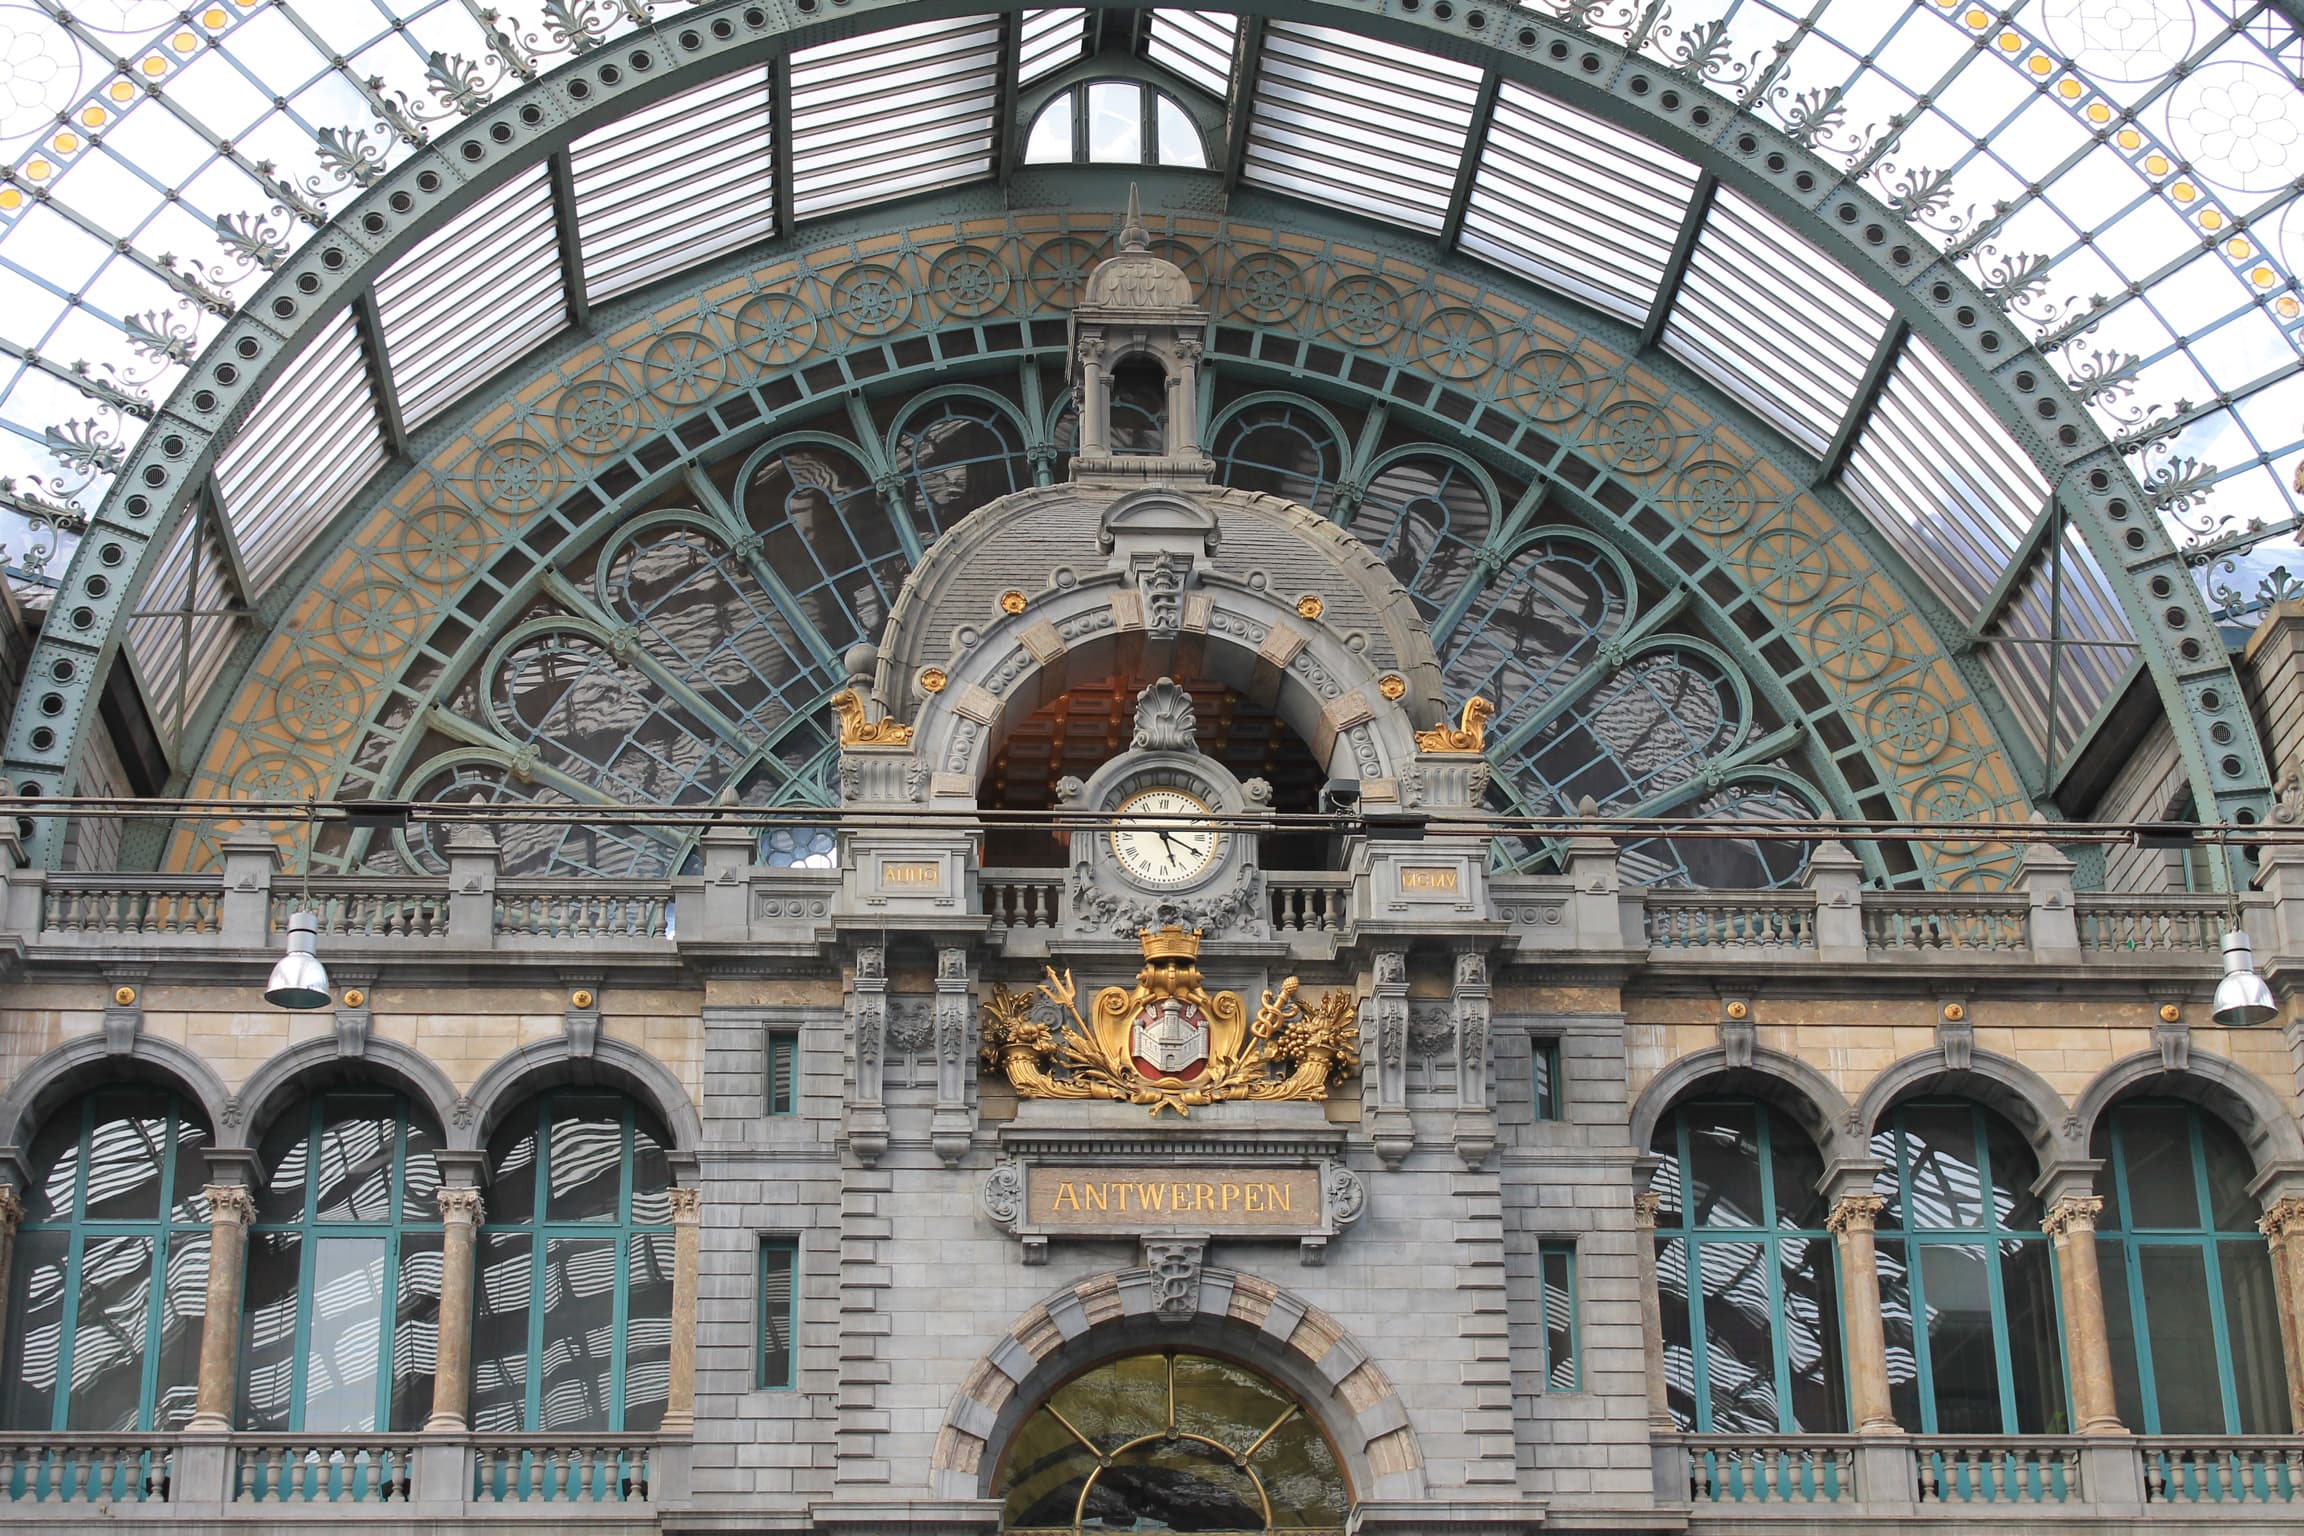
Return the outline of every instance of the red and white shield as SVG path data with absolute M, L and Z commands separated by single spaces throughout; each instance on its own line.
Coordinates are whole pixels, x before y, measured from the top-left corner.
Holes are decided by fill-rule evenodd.
M 1149 1079 L 1192 1080 L 1202 1073 L 1208 1059 L 1210 1036 L 1207 1018 L 1197 1005 L 1170 998 L 1143 1008 L 1132 1028 L 1130 1047 L 1133 1064 L 1138 1072 Z

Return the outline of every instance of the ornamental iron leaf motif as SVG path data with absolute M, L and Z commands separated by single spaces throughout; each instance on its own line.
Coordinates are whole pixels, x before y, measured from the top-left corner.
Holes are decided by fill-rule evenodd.
M 1022 1098 L 1115 1100 L 1188 1115 L 1192 1107 L 1232 1100 L 1322 1100 L 1360 1065 L 1356 1001 L 1349 992 L 1331 991 L 1309 1006 L 1298 1000 L 1299 980 L 1291 976 L 1265 994 L 1252 1020 L 1238 993 L 1206 991 L 1198 965 L 1199 934 L 1169 928 L 1140 935 L 1145 958 L 1134 990 L 1110 985 L 1096 994 L 1087 1016 L 1079 1010 L 1073 975 L 1049 967 L 1036 995 L 995 983 L 983 1008 L 981 1062 L 1002 1073 Z M 1168 1049 L 1173 1040 L 1176 1055 L 1156 1065 L 1143 1052 Z M 1034 1015 L 1042 999 L 1056 1012 L 1054 1024 Z

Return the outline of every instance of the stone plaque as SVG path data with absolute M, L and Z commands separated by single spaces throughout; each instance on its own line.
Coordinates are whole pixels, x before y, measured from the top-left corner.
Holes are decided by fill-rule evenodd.
M 1026 1181 L 1028 1225 L 1045 1231 L 1202 1231 L 1307 1232 L 1322 1229 L 1325 1217 L 1318 1170 L 1309 1168 L 1129 1168 L 1031 1166 Z
M 1306 1263 L 1320 1263 L 1327 1242 L 1360 1217 L 1367 1199 L 1360 1177 L 1339 1162 L 1312 1160 L 1263 1163 L 1182 1162 L 1172 1163 L 1041 1161 L 1003 1160 L 987 1173 L 981 1196 L 986 1215 L 1023 1244 L 1025 1263 L 1044 1263 L 1051 1238 L 1202 1239 L 1213 1237 L 1295 1239 Z

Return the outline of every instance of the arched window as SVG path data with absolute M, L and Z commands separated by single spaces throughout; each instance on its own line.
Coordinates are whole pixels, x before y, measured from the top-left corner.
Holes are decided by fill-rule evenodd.
M 1216 432 L 1213 452 L 1218 482 L 1230 487 L 1276 495 L 1323 514 L 1331 512 L 1343 453 L 1329 425 L 1307 407 L 1283 401 L 1263 401 L 1243 408 L 1225 419 Z
M 263 1178 L 247 1257 L 240 1426 L 248 1430 L 311 1432 L 409 1432 L 420 1428 L 431 1407 L 441 1276 L 442 1218 L 438 1203 L 437 1131 L 397 1093 L 347 1091 L 322 1094 L 292 1108 L 267 1131 L 258 1155 Z
M 1033 474 L 1016 423 L 996 405 L 976 397 L 946 397 L 907 415 L 895 439 L 894 459 L 913 518 L 924 543 L 930 543 L 979 507 L 1033 485 Z
M 107 1089 L 62 1108 L 43 1125 L 31 1148 L 26 1214 L 16 1242 L 9 1300 L 4 1402 L 7 1428 L 26 1431 L 134 1432 L 181 1429 L 193 1414 L 210 1242 L 203 1188 L 209 1133 L 183 1099 L 162 1090 Z
M 1017 1430 L 997 1482 L 1006 1531 L 1037 1536 L 1072 1536 L 1083 1531 L 1338 1534 L 1344 1528 L 1351 1498 L 1338 1459 L 1317 1424 L 1287 1392 L 1242 1366 L 1190 1353 L 1131 1356 L 1094 1369 L 1059 1387 Z
M 545 766 L 559 770 L 615 799 L 640 803 L 705 800 L 735 772 L 743 750 L 725 739 L 711 722 L 670 694 L 612 644 L 573 629 L 546 628 L 520 638 L 505 651 L 489 678 L 488 706 L 491 718 L 509 739 L 537 749 Z
M 660 1424 L 668 1392 L 673 1259 L 668 1138 L 649 1115 L 623 1095 L 562 1090 L 545 1093 L 508 1116 L 490 1141 L 486 1223 L 481 1235 L 474 1341 L 473 1425 L 483 1431 L 649 1431 Z
M 2031 1188 L 2039 1172 L 2030 1147 L 2007 1120 L 1970 1101 L 1916 1101 L 1900 1106 L 1873 1139 L 1872 1152 L 1884 1167 L 1874 1189 L 1887 1202 L 1879 1218 L 1877 1250 L 1892 1404 L 1899 1422 L 1912 1431 L 1949 1434 L 2067 1433 L 2070 1427 L 2061 1355 L 2062 1328 L 2049 1241 L 2040 1230 L 2041 1204 Z
M 1032 164 L 1076 162 L 1108 164 L 1139 164 L 1206 169 L 1206 146 L 1189 112 L 1170 94 L 1131 80 L 1101 80 L 1071 86 L 1049 99 L 1034 119 L 1026 139 L 1025 161 Z
M 1821 1157 L 1812 1141 L 1784 1112 L 1749 1101 L 1684 1103 L 1658 1129 L 1652 1149 L 1664 1159 L 1650 1187 L 1660 1196 L 1657 1263 L 1670 1409 L 1683 1430 L 1702 1433 L 1842 1432 L 1848 1427 L 1834 1242 L 1825 1228 Z
M 1374 476 L 1364 497 L 1346 522 L 1347 528 L 1381 557 L 1429 621 L 1477 572 L 1477 552 L 1492 531 L 1494 519 L 1491 491 L 1479 477 L 1455 459 L 1439 454 L 1412 454 L 1393 459 Z
M 2265 1242 L 2256 1230 L 2257 1204 L 2249 1189 L 2254 1170 L 2237 1137 L 2224 1124 L 2186 1102 L 2140 1100 L 2121 1103 L 2098 1121 L 2091 1154 L 2104 1162 L 2095 1187 L 2105 1203 L 2098 1222 L 2098 1248 L 2118 1410 L 2125 1426 L 2147 1434 L 2286 1434 L 2290 1426 L 2274 1279 Z

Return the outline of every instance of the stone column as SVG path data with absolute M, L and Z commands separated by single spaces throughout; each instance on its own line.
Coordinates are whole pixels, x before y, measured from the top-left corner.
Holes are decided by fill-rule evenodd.
M 444 1225 L 443 1252 L 433 1406 L 424 1428 L 427 1433 L 461 1434 L 468 1428 L 472 1373 L 471 1343 L 475 1308 L 477 1231 L 484 1221 L 484 1205 L 479 1189 L 466 1186 L 442 1186 L 436 1194 Z
M 1661 1196 L 1648 1190 L 1634 1194 L 1633 1216 L 1650 1434 L 1672 1434 L 1678 1430 L 1669 1408 L 1656 1254 L 1656 1228 Z
M 1841 1299 L 1851 1408 L 1857 1434 L 1873 1435 L 1902 1433 L 1891 1406 L 1875 1243 L 1876 1222 L 1885 1203 L 1879 1194 L 1859 1193 L 1842 1197 L 1831 1209 L 1826 1227 L 1834 1235 L 1841 1273 Z
M 2041 1225 L 2056 1245 L 2076 1433 L 2084 1435 L 2119 1435 L 2129 1433 L 2118 1418 L 2095 1237 L 2095 1222 L 2104 1202 L 2097 1196 L 2068 1196 L 2052 1204 Z
M 701 1191 L 693 1187 L 676 1187 L 669 1191 L 675 1246 L 667 1405 L 661 1428 L 666 1435 L 690 1435 L 694 1430 L 696 1345 L 700 1259 Z
M 195 1432 L 228 1432 L 231 1426 L 237 1398 L 237 1363 L 244 1284 L 247 1231 L 254 1218 L 254 1201 L 244 1186 L 210 1184 L 203 1191 L 211 1209 L 211 1245 L 197 1384 L 196 1411 L 186 1428 Z
M 2258 1226 L 2270 1245 L 2280 1325 L 2282 1352 L 2287 1374 L 2292 1431 L 2304 1435 L 2304 1198 L 2285 1196 L 2272 1202 Z
M 14 1186 L 0 1184 L 0 1336 L 4 1338 L 12 1278 L 14 1250 L 19 1227 L 26 1210 Z

